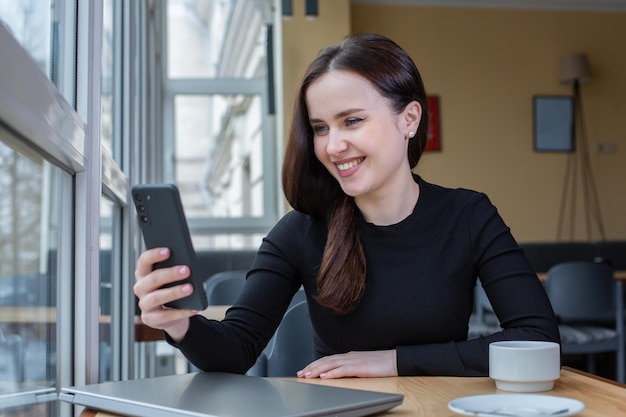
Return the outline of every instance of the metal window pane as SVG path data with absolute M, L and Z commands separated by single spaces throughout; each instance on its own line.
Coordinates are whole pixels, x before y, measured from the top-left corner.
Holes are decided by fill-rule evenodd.
M 59 95 L 49 79 L 34 64 L 27 52 L 20 46 L 3 25 L 0 25 L 0 49 L 3 55 L 12 59 L 0 59 L 0 113 L 10 129 L 21 135 L 20 140 L 27 142 L 34 148 L 40 149 L 42 153 L 48 155 L 48 159 L 71 172 L 83 170 L 85 162 L 85 139 L 84 125 L 69 103 Z
M 120 54 L 115 49 L 115 38 L 116 32 L 114 29 L 114 5 L 113 0 L 103 0 L 103 7 L 102 48 L 101 75 L 101 134 L 102 146 L 113 156 L 114 136 L 114 97 L 115 91 L 114 86 L 116 81 L 114 64 Z
M 122 229 L 121 222 L 121 207 L 105 196 L 102 196 L 100 207 L 100 266 L 100 309 L 99 320 L 100 324 L 99 341 L 99 382 L 119 380 L 118 370 L 121 353 L 119 349 L 121 345 L 120 339 L 121 325 L 120 315 L 121 311 L 122 285 L 121 257 L 118 249 L 122 247 L 120 234 Z
M 57 377 L 57 347 L 56 328 L 58 324 L 57 305 L 57 251 L 59 199 L 57 180 L 61 174 L 60 170 L 47 163 L 33 151 L 25 147 L 15 146 L 6 130 L 0 130 L 0 193 L 3 197 L 0 201 L 0 379 L 0 414 L 6 406 L 10 412 L 23 411 L 25 415 L 42 416 L 50 415 L 57 404 L 41 402 L 55 398 L 54 387 Z
M 276 153 L 273 90 L 274 83 L 268 60 L 272 57 L 271 3 L 266 0 L 168 0 L 164 5 L 164 25 L 163 54 L 165 66 L 163 85 L 163 133 L 161 141 L 155 141 L 154 181 L 174 182 L 179 186 L 193 239 L 206 247 L 239 247 L 243 245 L 258 246 L 258 236 L 267 232 L 277 219 Z
M 50 45 L 52 0 L 44 1 L 22 0 L 0 0 L 0 21 L 5 24 L 9 31 L 20 44 L 31 56 L 43 72 L 50 77 L 50 68 L 51 54 Z
M 0 0 L 0 24 L 4 25 L 21 46 L 28 52 L 42 72 L 54 83 L 67 101 L 71 104 L 75 104 L 75 52 L 76 30 L 75 16 L 76 10 L 76 0 Z
M 175 179 L 180 189 L 184 207 L 189 218 L 203 218 L 212 217 L 223 218 L 264 217 L 264 197 L 262 109 L 261 95 L 178 95 L 175 99 L 175 147 L 173 156 L 175 167 Z
M 265 35 L 262 29 L 265 22 L 264 10 L 266 5 L 266 0 L 169 0 L 167 7 L 167 24 L 168 28 L 167 47 L 167 77 L 172 78 L 264 78 L 266 73 L 265 56 Z

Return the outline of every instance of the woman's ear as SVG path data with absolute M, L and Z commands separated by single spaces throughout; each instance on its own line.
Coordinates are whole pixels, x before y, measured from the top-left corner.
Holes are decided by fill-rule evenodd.
M 405 108 L 403 115 L 405 126 L 407 131 L 417 132 L 422 116 L 422 107 L 419 102 L 415 101 L 411 101 Z

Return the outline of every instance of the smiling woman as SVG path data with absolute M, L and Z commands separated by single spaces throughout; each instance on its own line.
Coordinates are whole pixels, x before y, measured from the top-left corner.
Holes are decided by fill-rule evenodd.
M 374 34 L 349 35 L 341 44 L 324 48 L 306 70 L 299 90 L 283 164 L 283 191 L 294 210 L 285 215 L 263 240 L 240 296 L 222 321 L 209 321 L 192 311 L 161 309 L 162 304 L 186 296 L 182 285 L 159 289 L 164 282 L 174 283 L 186 277 L 186 268 L 171 267 L 154 272 L 154 264 L 167 259 L 167 252 L 155 249 L 139 255 L 135 287 L 145 324 L 165 330 L 169 342 L 180 349 L 198 368 L 208 371 L 246 372 L 256 361 L 277 328 L 295 292 L 304 287 L 314 335 L 315 360 L 296 373 L 303 378 L 380 377 L 402 375 L 488 375 L 488 343 L 498 340 L 529 339 L 559 341 L 557 323 L 544 290 L 499 213 L 484 194 L 464 189 L 450 189 L 432 184 L 412 173 L 424 150 L 428 128 L 426 93 L 417 68 L 406 52 L 390 39 Z M 468 341 L 468 326 L 477 276 L 481 281 L 504 329 Z

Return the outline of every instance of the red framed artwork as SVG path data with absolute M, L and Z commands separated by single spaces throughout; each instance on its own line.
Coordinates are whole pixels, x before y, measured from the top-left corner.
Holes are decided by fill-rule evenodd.
M 439 104 L 439 96 L 427 96 L 428 116 L 428 121 L 427 140 L 425 148 L 425 151 L 441 151 L 440 123 Z

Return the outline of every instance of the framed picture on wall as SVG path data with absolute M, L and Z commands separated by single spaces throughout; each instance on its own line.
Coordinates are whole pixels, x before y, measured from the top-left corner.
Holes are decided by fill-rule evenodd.
M 574 137 L 574 101 L 572 96 L 546 96 L 538 95 L 533 97 L 534 142 L 534 150 L 540 152 L 573 152 L 575 148 Z
M 427 143 L 426 141 L 425 151 L 441 151 L 440 121 L 439 106 L 439 96 L 427 96 L 428 116 Z

